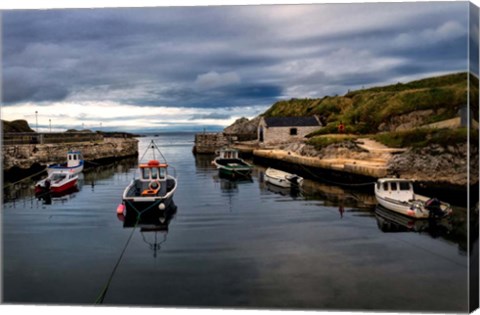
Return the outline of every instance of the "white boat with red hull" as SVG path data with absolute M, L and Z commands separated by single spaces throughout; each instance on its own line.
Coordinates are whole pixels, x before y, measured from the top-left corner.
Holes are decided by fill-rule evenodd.
M 37 194 L 46 192 L 55 193 L 61 193 L 66 192 L 72 189 L 77 186 L 78 176 L 74 174 L 58 172 L 51 172 L 48 177 L 36 183 L 35 188 L 35 193 Z

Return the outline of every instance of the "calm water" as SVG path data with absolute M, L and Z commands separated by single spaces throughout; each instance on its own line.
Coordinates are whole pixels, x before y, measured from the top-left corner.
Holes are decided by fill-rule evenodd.
M 294 194 L 271 187 L 263 181 L 264 166 L 257 166 L 251 181 L 235 182 L 220 178 L 211 163 L 212 156 L 192 156 L 193 134 L 173 134 L 154 137 L 169 162 L 177 171 L 179 186 L 174 198 L 177 210 L 161 231 L 124 227 L 115 212 L 123 191 L 135 174 L 136 160 L 128 160 L 84 172 L 79 192 L 47 201 L 32 197 L 33 183 L 25 183 L 4 190 L 3 217 L 3 291 L 5 303 L 38 304 L 94 304 L 105 286 L 132 232 L 132 237 L 108 287 L 103 304 L 109 305 L 200 306 L 225 307 L 352 310 L 356 309 L 466 311 L 467 295 L 466 217 L 465 209 L 457 208 L 451 221 L 441 221 L 435 226 L 420 222 L 409 222 L 376 209 L 373 194 L 351 191 L 306 180 L 304 191 Z M 151 138 L 140 138 L 140 155 Z

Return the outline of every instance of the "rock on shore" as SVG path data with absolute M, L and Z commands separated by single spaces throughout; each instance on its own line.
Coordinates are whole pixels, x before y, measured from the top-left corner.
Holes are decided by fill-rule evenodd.
M 478 170 L 478 149 L 472 148 L 470 160 L 471 165 L 467 164 L 467 144 L 458 144 L 445 147 L 438 145 L 432 145 L 419 149 L 409 149 L 404 153 L 395 155 L 389 160 L 388 165 L 389 173 L 405 178 L 428 182 L 446 183 L 458 185 L 467 185 L 467 173 L 470 166 L 470 170 L 474 172 Z M 478 183 L 478 171 L 476 176 L 469 177 L 472 184 Z

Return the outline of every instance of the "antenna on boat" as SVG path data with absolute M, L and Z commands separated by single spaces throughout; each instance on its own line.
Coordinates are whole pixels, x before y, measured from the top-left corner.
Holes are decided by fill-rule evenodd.
M 150 145 L 149 143 L 149 148 L 151 148 L 153 153 L 153 158 L 155 161 L 155 148 L 159 153 L 161 157 L 162 157 L 166 164 L 167 162 L 167 160 L 166 159 L 154 141 L 155 140 L 151 140 Z M 142 161 L 146 154 L 149 150 L 147 149 L 142 156 L 139 161 Z

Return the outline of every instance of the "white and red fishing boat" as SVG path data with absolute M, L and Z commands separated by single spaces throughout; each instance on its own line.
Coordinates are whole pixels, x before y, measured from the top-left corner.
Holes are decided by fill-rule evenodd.
M 84 163 L 83 157 L 80 151 L 67 151 L 67 162 L 63 163 L 50 165 L 47 169 L 48 174 L 57 173 L 64 173 L 77 174 L 83 171 Z
M 140 161 L 142 161 L 146 154 L 151 148 L 152 155 L 152 159 L 147 162 L 139 162 L 139 178 L 133 179 L 129 185 L 125 188 L 122 199 L 122 203 L 117 208 L 117 214 L 124 214 L 128 216 L 134 215 L 136 217 L 142 214 L 143 217 L 148 216 L 147 211 L 154 215 L 157 211 L 163 213 L 169 210 L 171 204 L 173 204 L 173 196 L 177 187 L 177 179 L 168 173 L 169 166 L 165 158 L 158 147 L 152 139 L 152 141 Z M 161 161 L 157 159 L 155 152 L 158 152 L 158 158 L 162 159 Z
M 67 191 L 71 189 L 77 185 L 78 177 L 77 175 L 72 173 L 58 172 L 54 172 L 50 174 L 49 173 L 48 177 L 36 183 L 35 188 L 35 193 L 49 192 L 56 193 L 61 193 Z

